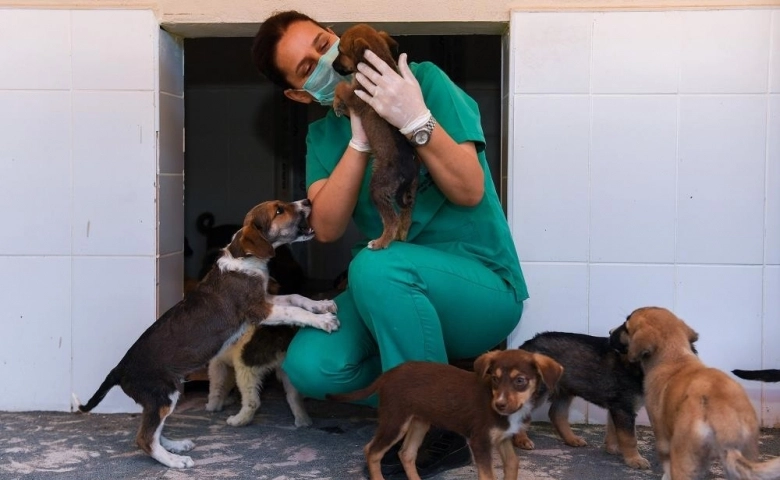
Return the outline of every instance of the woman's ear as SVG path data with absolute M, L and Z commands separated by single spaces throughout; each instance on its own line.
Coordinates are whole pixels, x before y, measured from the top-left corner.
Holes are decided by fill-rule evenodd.
M 284 94 L 287 98 L 299 103 L 308 104 L 314 100 L 312 96 L 307 92 L 303 90 L 295 89 L 285 89 Z

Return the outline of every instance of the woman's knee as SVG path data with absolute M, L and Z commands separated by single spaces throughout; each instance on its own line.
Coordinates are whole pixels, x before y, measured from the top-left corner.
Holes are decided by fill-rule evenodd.
M 367 291 L 381 290 L 387 287 L 389 281 L 399 278 L 399 272 L 408 269 L 403 255 L 400 251 L 404 245 L 397 246 L 395 242 L 385 249 L 377 250 L 363 249 L 353 258 L 349 265 L 348 278 L 354 296 L 356 292 L 358 296 Z

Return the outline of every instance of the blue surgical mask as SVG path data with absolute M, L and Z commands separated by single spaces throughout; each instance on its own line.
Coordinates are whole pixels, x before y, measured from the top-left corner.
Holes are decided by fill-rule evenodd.
M 336 85 L 343 81 L 351 81 L 350 77 L 344 77 L 339 74 L 333 69 L 332 64 L 339 53 L 338 46 L 341 41 L 337 39 L 328 50 L 325 54 L 321 56 L 316 66 L 300 90 L 306 91 L 317 101 L 322 105 L 329 106 L 333 103 Z

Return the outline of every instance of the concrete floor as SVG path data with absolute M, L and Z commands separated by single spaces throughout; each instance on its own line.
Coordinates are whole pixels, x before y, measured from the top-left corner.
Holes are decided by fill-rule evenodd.
M 210 413 L 205 411 L 206 392 L 201 389 L 188 390 L 174 414 L 166 423 L 165 434 L 172 439 L 191 438 L 197 445 L 189 454 L 195 462 L 194 468 L 183 470 L 168 469 L 144 454 L 136 446 L 134 440 L 139 420 L 138 415 L 120 414 L 106 415 L 39 412 L 21 413 L 0 413 L 0 479 L 176 479 L 245 478 L 283 480 L 292 479 L 362 479 L 364 463 L 362 448 L 372 437 L 375 426 L 375 410 L 365 407 L 309 400 L 305 403 L 314 423 L 310 428 L 296 429 L 279 386 L 272 383 L 263 395 L 263 404 L 251 425 L 237 428 L 228 426 L 224 420 L 239 409 L 232 405 L 222 412 Z M 520 458 L 520 480 L 553 479 L 558 480 L 661 479 L 661 470 L 653 450 L 653 436 L 648 427 L 640 427 L 638 433 L 640 452 L 653 463 L 650 471 L 637 471 L 624 465 L 621 458 L 609 455 L 602 448 L 604 430 L 602 426 L 577 425 L 573 428 L 589 442 L 589 446 L 577 448 L 565 446 L 553 433 L 548 423 L 533 424 L 530 435 L 537 445 L 534 451 L 517 451 Z M 780 429 L 762 430 L 761 449 L 762 459 L 780 455 Z M 435 477 L 444 480 L 476 479 L 475 467 L 469 465 Z M 716 465 L 709 478 L 722 478 Z

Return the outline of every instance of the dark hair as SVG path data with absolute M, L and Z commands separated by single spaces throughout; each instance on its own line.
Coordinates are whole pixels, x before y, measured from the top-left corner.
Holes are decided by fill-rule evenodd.
M 286 79 L 276 63 L 276 50 L 279 41 L 291 24 L 301 21 L 308 21 L 325 29 L 321 24 L 305 14 L 294 10 L 274 13 L 263 22 L 254 38 L 251 51 L 253 61 L 258 71 L 275 84 L 283 88 L 293 88 Z

